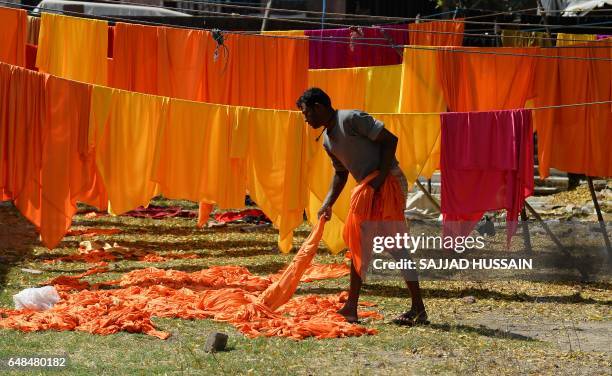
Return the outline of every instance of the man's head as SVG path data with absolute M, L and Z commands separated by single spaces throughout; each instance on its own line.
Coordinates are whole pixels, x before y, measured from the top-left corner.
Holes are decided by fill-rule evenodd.
M 312 128 L 317 129 L 326 125 L 334 111 L 331 105 L 331 101 L 328 95 L 324 91 L 319 88 L 313 87 L 305 91 L 296 103 L 297 107 L 301 110 L 307 122 Z

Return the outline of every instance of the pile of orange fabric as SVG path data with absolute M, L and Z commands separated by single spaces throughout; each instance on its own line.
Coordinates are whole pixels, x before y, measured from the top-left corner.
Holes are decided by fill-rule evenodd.
M 122 276 L 119 280 L 93 285 L 79 279 L 83 276 L 100 272 L 105 269 L 93 269 L 83 275 L 67 277 L 62 276 L 48 282 L 58 290 L 62 299 L 50 310 L 40 311 L 0 309 L 0 328 L 10 328 L 24 331 L 57 330 L 74 330 L 103 335 L 112 334 L 122 331 L 144 333 L 163 339 L 169 338 L 170 333 L 157 330 L 150 318 L 155 317 L 190 319 L 210 319 L 231 323 L 248 337 L 267 336 L 279 336 L 300 339 L 308 337 L 329 338 L 375 334 L 375 330 L 346 322 L 336 311 L 343 305 L 345 294 L 324 297 L 312 295 L 293 299 L 274 312 L 258 300 L 260 293 L 271 285 L 269 278 L 254 276 L 247 269 L 236 266 L 220 266 L 192 273 L 152 268 L 136 270 Z M 361 317 L 381 318 L 377 312 L 361 312 Z
M 61 301 L 48 311 L 14 310 L 0 309 L 0 328 L 10 328 L 26 331 L 49 330 L 75 330 L 104 335 L 116 333 L 120 331 L 145 333 L 163 339 L 169 338 L 169 333 L 157 330 L 150 318 L 157 317 L 192 319 L 210 319 L 231 323 L 248 337 L 267 336 L 278 336 L 300 339 L 308 337 L 331 338 L 376 334 L 375 330 L 346 322 L 343 316 L 337 313 L 346 298 L 345 294 L 323 297 L 313 295 L 290 300 L 301 279 L 322 279 L 322 269 L 314 269 L 312 277 L 304 273 L 308 270 L 321 239 L 325 220 L 320 220 L 290 265 L 273 282 L 271 277 L 254 276 L 245 268 L 237 266 L 219 266 L 191 273 L 153 268 L 136 270 L 123 275 L 120 279 L 92 285 L 80 278 L 107 270 L 103 267 L 93 268 L 79 275 L 57 277 L 45 283 L 56 287 L 61 297 Z M 360 312 L 360 317 L 381 318 L 377 312 Z M 331 268 L 332 272 L 337 273 L 336 268 Z

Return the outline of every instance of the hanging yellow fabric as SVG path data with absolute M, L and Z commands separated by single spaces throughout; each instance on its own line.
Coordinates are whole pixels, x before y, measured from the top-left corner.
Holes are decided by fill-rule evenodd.
M 264 35 L 282 36 L 297 37 L 304 37 L 305 35 L 304 30 L 275 30 L 273 31 L 262 31 L 261 34 Z
M 399 100 L 402 66 L 398 65 L 385 66 L 310 70 L 308 77 L 310 87 L 318 87 L 324 90 L 330 97 L 335 108 L 348 109 L 358 109 L 370 112 L 397 112 Z
M 295 111 L 268 110 L 252 109 L 248 114 L 249 134 L 247 164 L 247 187 L 250 195 L 272 221 L 275 227 L 279 229 L 279 248 L 284 252 L 291 250 L 293 230 L 303 222 L 303 213 L 307 200 L 307 164 L 309 159 L 308 138 L 307 129 L 301 114 Z M 274 126 L 274 133 L 270 130 Z
M 438 114 L 371 114 L 377 119 L 382 121 L 387 129 L 398 137 L 399 141 L 396 154 L 400 167 L 404 172 L 410 185 L 413 184 L 418 176 L 429 178 L 439 168 L 440 144 L 440 118 Z M 314 149 L 308 169 L 310 194 L 307 215 L 311 223 L 316 223 L 316 215 L 321 206 L 329 188 L 334 171 L 330 160 L 320 144 L 310 145 Z M 332 219 L 326 223 L 323 235 L 323 239 L 328 248 L 334 253 L 341 252 L 346 246 L 342 237 L 343 228 L 350 206 L 350 192 L 356 185 L 355 179 L 350 177 L 342 193 L 332 208 Z
M 107 85 L 107 72 L 108 24 L 104 21 L 72 17 L 48 13 L 42 13 L 36 64 L 39 70 L 56 76 L 92 84 Z
M 159 127 L 166 119 L 167 114 L 168 98 L 154 96 L 103 87 L 94 86 L 92 92 L 89 135 L 89 143 L 95 147 L 97 166 L 109 196 L 109 209 L 117 215 L 141 206 L 147 206 L 151 198 L 158 193 L 158 186 L 151 178 Z
M 215 203 L 224 208 L 241 207 L 244 203 L 244 193 L 246 189 L 246 170 L 234 164 L 236 159 L 245 160 L 246 154 L 244 150 L 237 151 L 247 140 L 244 133 L 233 132 L 238 114 L 246 108 L 170 99 L 167 123 L 161 125 L 159 134 L 154 167 L 154 179 L 160 186 L 161 193 L 170 198 L 183 199 L 211 204 Z
M 408 47 L 404 49 L 403 57 L 400 96 L 398 112 L 407 113 L 446 112 L 446 105 L 442 88 L 438 78 L 438 66 L 436 63 L 437 50 L 433 48 L 429 50 Z
M 553 39 L 549 33 L 541 32 L 527 32 L 515 30 L 502 30 L 502 43 L 503 47 L 554 47 Z
M 557 33 L 556 47 L 570 46 L 583 43 L 587 41 L 593 41 L 597 40 L 597 35 L 593 34 L 579 34 Z

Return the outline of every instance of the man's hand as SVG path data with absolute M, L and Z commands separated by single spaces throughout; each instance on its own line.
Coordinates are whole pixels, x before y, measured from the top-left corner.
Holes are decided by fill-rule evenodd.
M 323 205 L 320 209 L 317 214 L 317 218 L 320 219 L 321 215 L 322 217 L 323 215 L 326 220 L 330 220 L 331 218 L 332 211 L 332 207 L 327 205 Z

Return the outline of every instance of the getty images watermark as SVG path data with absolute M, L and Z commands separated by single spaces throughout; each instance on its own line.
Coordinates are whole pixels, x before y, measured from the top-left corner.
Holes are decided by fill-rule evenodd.
M 460 258 L 423 258 L 416 260 L 409 258 L 402 258 L 398 260 L 388 261 L 378 258 L 373 259 L 373 268 L 379 270 L 385 269 L 394 270 L 408 269 L 413 270 L 447 270 L 451 269 L 462 270 L 472 269 L 476 270 L 503 269 L 533 269 L 533 260 L 529 258 L 478 258 L 474 259 Z M 417 236 L 412 236 L 405 232 L 397 233 L 393 236 L 374 236 L 372 242 L 372 251 L 376 254 L 380 254 L 385 251 L 398 250 L 405 250 L 413 255 L 418 250 L 451 250 L 460 255 L 468 250 L 485 250 L 485 238 L 481 236 L 428 236 L 423 233 Z
M 439 222 L 412 221 L 409 229 L 404 222 L 369 221 L 361 224 L 362 265 L 368 268 L 367 274 L 374 278 L 397 278 L 399 273 L 405 279 L 434 280 L 501 280 L 562 281 L 611 281 L 612 254 L 608 252 L 602 238 L 601 225 L 596 222 L 556 221 L 546 222 L 546 228 L 538 222 L 513 223 L 490 223 L 487 231 L 475 225 L 469 228 L 463 223 L 445 223 L 446 228 L 458 231 L 444 231 Z M 468 234 L 460 236 L 449 234 Z M 550 234 L 554 233 L 554 241 Z

